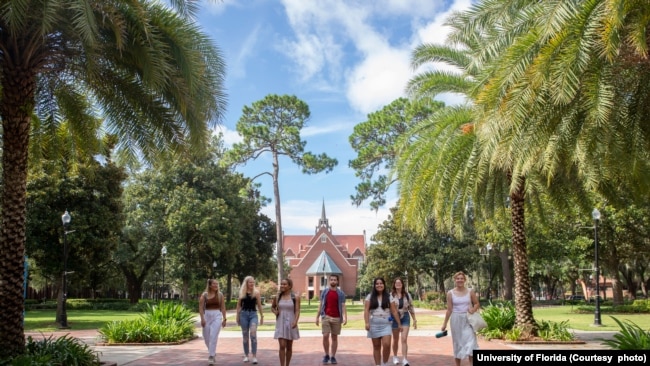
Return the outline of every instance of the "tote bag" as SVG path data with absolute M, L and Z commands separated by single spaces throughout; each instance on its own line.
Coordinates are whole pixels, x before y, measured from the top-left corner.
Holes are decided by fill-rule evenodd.
M 473 313 L 467 313 L 467 318 L 468 322 L 475 332 L 477 332 L 481 330 L 482 329 L 487 327 L 487 323 L 486 322 L 482 317 L 479 312 L 475 312 Z

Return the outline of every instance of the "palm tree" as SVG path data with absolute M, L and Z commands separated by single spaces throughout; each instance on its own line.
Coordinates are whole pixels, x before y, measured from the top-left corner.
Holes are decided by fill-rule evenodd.
M 643 197 L 650 189 L 650 130 L 646 122 L 650 111 L 650 63 L 647 34 L 650 28 L 645 20 L 650 14 L 647 4 L 638 1 L 605 0 L 601 1 L 544 1 L 526 5 L 522 18 L 536 19 L 516 28 L 503 28 L 503 38 L 511 39 L 512 43 L 484 73 L 485 87 L 476 98 L 478 103 L 488 107 L 498 105 L 502 107 L 496 112 L 506 118 L 495 117 L 504 123 L 494 127 L 494 134 L 509 137 L 514 145 L 526 146 L 513 162 L 513 166 L 524 174 L 532 170 L 542 171 L 549 178 L 564 174 L 565 166 L 578 166 L 581 180 L 588 189 L 601 193 L 613 202 L 618 200 L 616 185 L 623 184 Z M 520 0 L 501 0 L 500 3 L 519 4 Z
M 468 102 L 464 105 L 445 108 L 417 126 L 405 137 L 396 170 L 400 181 L 400 198 L 403 203 L 402 212 L 409 222 L 416 225 L 425 223 L 428 215 L 434 216 L 437 223 L 447 230 L 458 230 L 465 214 L 476 211 L 485 217 L 493 216 L 495 210 L 509 205 L 514 260 L 516 324 L 534 331 L 536 327 L 532 311 L 525 224 L 525 206 L 535 207 L 536 197 L 548 194 L 555 197 L 562 197 L 557 191 L 574 185 L 566 182 L 550 185 L 534 170 L 522 171 L 512 164 L 522 147 L 511 144 L 506 134 L 496 135 L 491 130 L 501 125 L 506 117 L 491 112 L 490 108 L 498 109 L 498 105 L 477 105 L 476 100 L 485 86 L 485 69 L 492 65 L 496 56 L 508 48 L 510 39 L 502 37 L 498 29 L 519 20 L 516 11 L 496 6 L 500 2 L 494 1 L 473 7 L 470 11 L 456 14 L 447 21 L 452 28 L 447 46 L 421 45 L 414 51 L 412 65 L 416 68 L 431 62 L 441 62 L 454 67 L 457 73 L 436 70 L 423 72 L 412 79 L 408 87 L 409 93 L 417 97 L 433 97 L 446 91 L 463 94 Z
M 19 354 L 24 350 L 23 311 L 23 276 L 27 163 L 32 115 L 59 115 L 71 124 L 71 130 L 84 131 L 90 105 L 105 117 L 104 124 L 108 131 L 121 137 L 119 147 L 123 157 L 132 156 L 153 159 L 159 151 L 181 152 L 188 145 L 200 147 L 207 141 L 210 126 L 221 116 L 225 102 L 223 91 L 224 64 L 218 51 L 209 39 L 201 33 L 192 19 L 156 2 L 137 1 L 115 2 L 95 0 L 84 1 L 75 0 L 64 2 L 9 1 L 4 3 L 0 19 L 0 85 L 2 89 L 0 100 L 0 117 L 2 121 L 2 232 L 0 236 L 0 252 L 3 256 L 0 276 L 0 359 Z M 191 1 L 174 0 L 185 13 L 191 13 L 193 6 Z

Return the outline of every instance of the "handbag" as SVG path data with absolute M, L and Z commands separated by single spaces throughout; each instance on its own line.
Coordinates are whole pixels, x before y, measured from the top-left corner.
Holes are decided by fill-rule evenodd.
M 467 313 L 467 318 L 468 322 L 475 332 L 477 332 L 481 330 L 482 329 L 487 327 L 487 323 L 486 322 L 480 314 L 479 312 L 475 312 L 473 313 Z

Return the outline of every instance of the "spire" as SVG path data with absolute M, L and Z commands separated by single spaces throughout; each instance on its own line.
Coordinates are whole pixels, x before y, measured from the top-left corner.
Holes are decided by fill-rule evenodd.
M 319 223 L 317 227 L 316 226 L 316 231 L 317 231 L 321 228 L 325 227 L 330 233 L 331 231 L 331 226 L 329 226 L 328 220 L 326 216 L 325 209 L 324 199 L 323 197 L 322 209 L 321 218 L 319 219 Z

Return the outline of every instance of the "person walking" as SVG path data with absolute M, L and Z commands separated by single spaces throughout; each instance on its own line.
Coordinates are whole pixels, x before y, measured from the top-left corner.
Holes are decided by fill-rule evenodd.
M 216 279 L 208 279 L 206 288 L 199 300 L 199 312 L 201 320 L 202 334 L 209 354 L 208 363 L 214 365 L 215 361 L 217 342 L 221 328 L 226 326 L 226 308 L 223 295 L 219 290 L 219 285 Z
M 402 279 L 398 277 L 393 282 L 391 294 L 391 300 L 396 306 L 399 317 L 394 319 L 392 323 L 392 338 L 393 364 L 396 365 L 400 363 L 399 357 L 397 355 L 398 347 L 401 342 L 402 348 L 402 366 L 410 366 L 407 360 L 408 350 L 408 343 L 407 343 L 412 317 L 414 329 L 417 329 L 417 322 L 412 304 L 412 298 L 405 287 Z M 400 323 L 403 329 L 400 331 L 398 326 Z
M 297 325 L 299 320 L 300 310 L 300 298 L 295 296 L 292 291 L 293 283 L 291 279 L 283 279 L 280 284 L 280 290 L 277 296 L 273 300 L 272 307 L 272 311 L 276 316 L 276 323 L 274 337 L 279 343 L 279 357 L 281 366 L 289 366 L 292 356 L 292 351 L 293 341 L 300 338 Z
M 451 321 L 451 332 L 455 364 L 456 366 L 460 366 L 462 359 L 468 358 L 469 364 L 472 365 L 473 361 L 473 350 L 479 348 L 475 332 L 467 321 L 467 313 L 473 313 L 479 310 L 480 306 L 476 295 L 472 290 L 465 287 L 466 277 L 465 273 L 461 271 L 454 274 L 453 278 L 455 283 L 455 287 L 447 293 L 447 310 L 441 331 L 445 331 L 449 321 Z
M 241 327 L 243 340 L 243 347 L 244 355 L 243 362 L 249 362 L 249 348 L 252 354 L 252 364 L 258 364 L 256 356 L 257 352 L 257 330 L 258 324 L 263 325 L 264 318 L 260 292 L 255 287 L 255 279 L 251 276 L 246 276 L 242 282 L 239 293 L 239 297 L 236 309 L 236 322 Z M 259 320 L 258 322 L 257 310 L 259 310 Z
M 316 325 L 319 326 L 319 321 L 322 317 L 322 323 L 323 345 L 325 355 L 322 361 L 323 365 L 329 362 L 332 364 L 337 364 L 336 354 L 338 345 L 338 335 L 340 334 L 342 325 L 347 325 L 347 311 L 345 302 L 346 298 L 345 293 L 338 288 L 339 282 L 339 276 L 335 274 L 329 275 L 329 287 L 322 291 L 320 298 L 320 305 L 318 313 L 316 315 Z M 331 349 L 330 346 L 330 335 L 331 337 Z
M 385 280 L 380 277 L 373 279 L 373 291 L 366 297 L 364 305 L 364 315 L 365 327 L 367 331 L 367 337 L 371 338 L 373 347 L 373 358 L 377 366 L 385 366 L 388 362 L 390 354 L 392 327 L 392 319 L 399 319 L 397 309 L 394 303 L 390 301 L 390 294 L 386 291 Z M 402 325 L 398 322 L 398 330 L 402 331 Z

